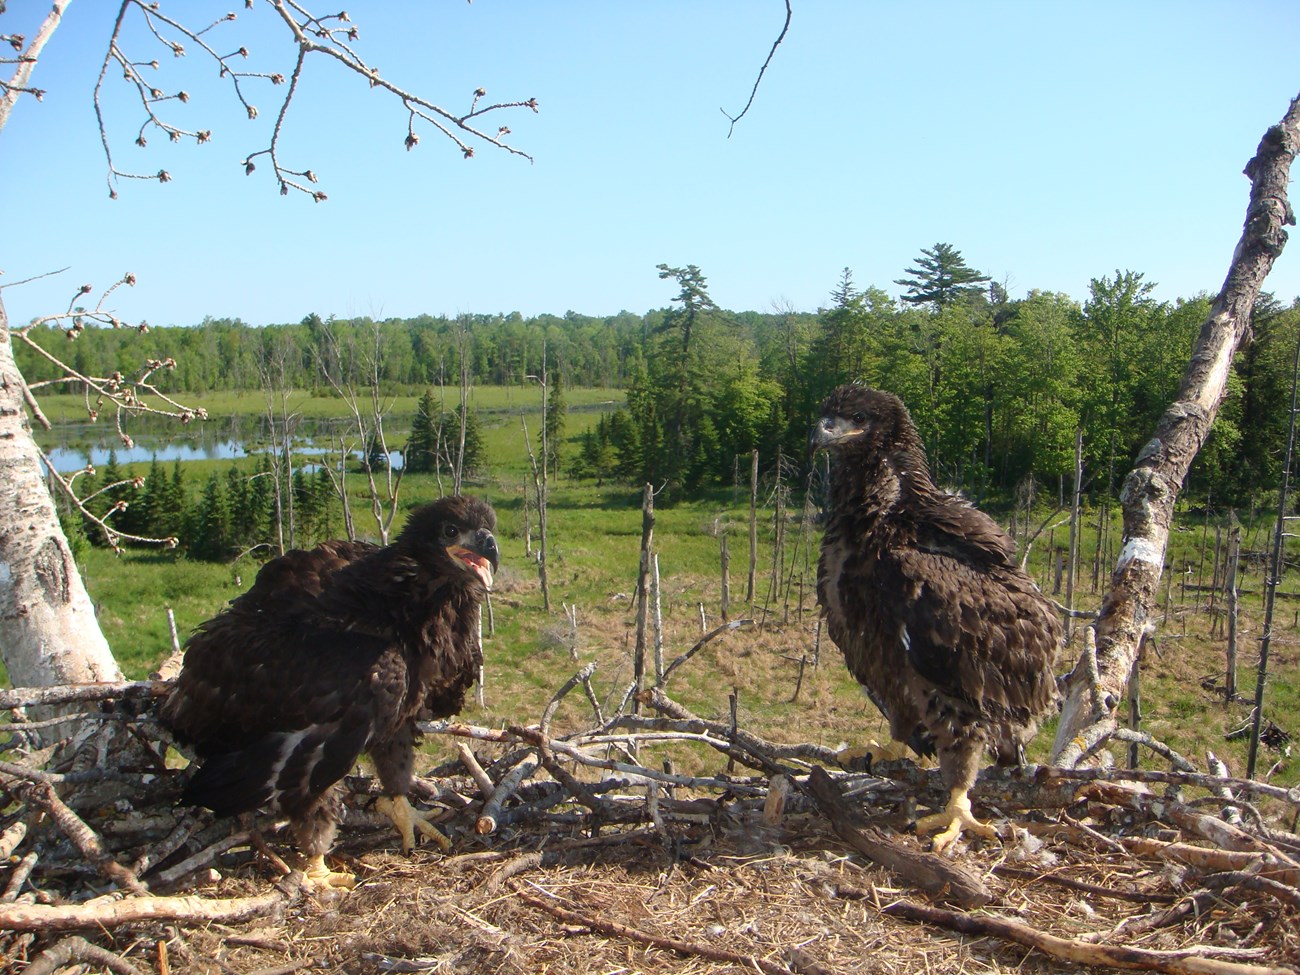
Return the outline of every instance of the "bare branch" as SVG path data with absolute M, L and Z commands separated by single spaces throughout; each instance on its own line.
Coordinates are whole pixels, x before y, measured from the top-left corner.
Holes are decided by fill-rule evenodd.
M 747 103 L 739 114 L 733 117 L 724 110 L 720 109 L 729 120 L 730 124 L 727 137 L 730 138 L 736 123 L 747 114 L 754 101 L 759 86 L 766 71 L 770 65 L 778 47 L 783 41 L 789 28 L 792 16 L 792 9 L 790 0 L 785 0 L 786 15 L 782 30 L 773 44 L 768 56 L 761 68 L 756 79 Z
M 63 12 L 66 6 L 66 0 L 56 0 L 31 43 L 18 59 L 18 66 L 8 82 L 0 82 L 0 131 L 3 129 L 19 95 L 28 94 L 40 101 L 43 96 L 43 90 L 29 87 L 30 76 L 39 60 L 43 48 L 60 24 Z
M 159 114 L 162 106 L 190 101 L 187 91 L 168 91 L 143 73 L 160 69 L 158 59 L 132 59 L 122 45 L 128 14 L 138 14 L 155 43 L 173 58 L 186 57 L 188 45 L 213 62 L 248 119 L 256 120 L 261 114 L 249 95 L 249 83 L 284 86 L 267 146 L 244 155 L 244 173 L 253 174 L 259 157 L 266 157 L 282 196 L 294 189 L 322 203 L 328 196 L 315 186 L 319 178 L 311 168 L 293 168 L 281 162 L 281 139 L 290 108 L 298 94 L 307 57 L 324 55 L 364 79 L 370 87 L 384 90 L 397 99 L 408 116 L 404 144 L 409 151 L 420 142 L 414 127 L 418 118 L 452 141 L 466 159 L 474 156 L 474 143 L 482 143 L 531 160 L 531 156 L 505 142 L 511 128 L 501 124 L 494 133 L 476 125 L 483 117 L 519 109 L 539 111 L 536 98 L 483 104 L 486 91 L 475 89 L 468 110 L 458 114 L 391 83 L 352 46 L 360 34 L 346 12 L 316 16 L 295 0 L 267 0 L 292 37 L 297 52 L 290 71 L 247 71 L 238 66 L 250 57 L 250 50 L 242 44 L 225 54 L 209 42 L 209 35 L 219 33 L 219 28 L 238 19 L 232 12 L 201 29 L 193 29 L 162 11 L 161 4 L 144 0 L 122 0 L 94 92 L 94 107 L 106 161 L 110 197 L 116 198 L 119 179 L 172 180 L 168 170 L 136 174 L 119 169 L 113 158 L 103 104 L 110 69 L 120 70 L 143 116 L 133 142 L 145 148 L 150 132 L 158 132 L 173 142 L 187 140 L 203 145 L 212 139 L 211 129 L 180 127 Z

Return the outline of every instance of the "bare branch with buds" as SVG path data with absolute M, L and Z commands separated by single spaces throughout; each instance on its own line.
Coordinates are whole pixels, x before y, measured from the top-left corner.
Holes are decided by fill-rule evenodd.
M 420 143 L 414 127 L 417 117 L 450 139 L 465 158 L 474 157 L 474 143 L 484 143 L 530 160 L 532 156 L 505 143 L 512 130 L 503 124 L 493 132 L 478 128 L 474 121 L 489 114 L 522 108 L 538 112 L 537 99 L 482 104 L 487 92 L 481 87 L 474 91 L 468 111 L 458 114 L 401 88 L 384 78 L 377 67 L 366 62 L 353 46 L 361 34 L 345 11 L 319 17 L 294 0 L 266 0 L 293 37 L 298 52 L 291 72 L 247 70 L 243 66 L 250 57 L 250 49 L 242 44 L 225 54 L 208 37 L 238 18 L 233 12 L 196 31 L 165 13 L 157 0 L 122 0 L 94 93 L 94 104 L 107 165 L 110 197 L 117 198 L 117 183 L 124 178 L 169 182 L 173 176 L 165 168 L 153 173 L 129 172 L 118 167 L 111 148 L 102 104 L 110 69 L 120 70 L 144 115 L 133 142 L 146 148 L 149 134 L 159 131 L 171 142 L 190 140 L 202 145 L 212 141 L 211 128 L 185 128 L 163 116 L 162 109 L 190 102 L 186 90 L 168 91 L 154 73 L 161 70 L 159 59 L 138 60 L 127 56 L 123 30 L 133 14 L 142 19 L 149 35 L 173 59 L 187 56 L 188 50 L 196 50 L 217 65 L 220 79 L 230 84 L 232 93 L 251 121 L 261 114 L 251 99 L 251 85 L 258 83 L 284 87 L 268 145 L 243 157 L 245 174 L 256 172 L 258 156 L 267 158 L 282 196 L 294 189 L 322 203 L 328 196 L 314 186 L 318 178 L 311 168 L 295 169 L 281 162 L 280 145 L 284 123 L 299 88 L 303 65 L 308 55 L 325 55 L 366 80 L 368 86 L 390 92 L 407 111 L 408 121 L 404 143 L 408 151 Z

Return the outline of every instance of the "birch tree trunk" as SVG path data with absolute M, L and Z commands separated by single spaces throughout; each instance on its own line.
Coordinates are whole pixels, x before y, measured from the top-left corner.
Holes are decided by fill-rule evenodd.
M 1191 463 L 1207 437 L 1225 395 L 1234 354 L 1247 333 L 1255 298 L 1288 237 L 1284 227 L 1296 223 L 1287 195 L 1290 168 L 1300 145 L 1300 99 L 1297 95 L 1280 123 L 1268 129 L 1244 171 L 1252 185 L 1243 233 L 1232 258 L 1227 277 L 1202 328 L 1176 398 L 1158 422 L 1154 437 L 1144 446 L 1122 487 L 1123 543 L 1096 626 L 1098 688 L 1090 688 L 1085 667 L 1077 667 L 1068 680 L 1066 698 L 1052 753 L 1053 761 L 1068 765 L 1077 760 L 1091 725 L 1111 716 L 1120 702 L 1156 598 L 1175 502 Z
M 79 574 L 44 479 L 41 459 L 26 415 L 23 379 L 15 363 L 6 312 L 0 301 L 0 473 L 0 614 L 0 654 L 13 686 L 46 686 L 55 684 L 122 680 L 122 675 L 97 622 L 93 606 Z

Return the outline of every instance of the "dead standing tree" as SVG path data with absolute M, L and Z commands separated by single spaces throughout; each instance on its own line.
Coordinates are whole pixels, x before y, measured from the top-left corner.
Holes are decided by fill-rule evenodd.
M 338 333 L 339 324 L 331 320 L 311 329 L 315 340 L 314 354 L 321 374 L 348 409 L 351 429 L 357 437 L 372 515 L 381 544 L 388 544 L 391 527 L 397 512 L 404 465 L 394 473 L 384 422 L 392 407 L 380 395 L 383 351 L 383 334 L 376 323 L 368 321 L 364 344 L 353 334 L 344 342 Z M 338 472 L 325 467 L 341 504 L 350 539 L 355 537 L 350 501 L 345 482 L 346 468 L 351 450 L 345 447 L 340 433 L 340 466 Z M 365 402 L 358 392 L 358 384 L 363 390 Z M 376 477 L 381 474 L 382 488 Z
M 1125 687 L 1146 632 L 1156 598 L 1175 502 L 1191 464 L 1206 438 L 1226 394 L 1234 354 L 1248 332 L 1253 307 L 1260 288 L 1288 239 L 1284 227 L 1296 223 L 1287 195 L 1289 171 L 1300 144 L 1300 98 L 1296 96 L 1280 123 L 1268 129 L 1244 171 L 1252 184 L 1244 229 L 1223 285 L 1204 323 L 1177 395 L 1157 424 L 1156 433 L 1139 455 L 1122 488 L 1123 534 L 1121 550 L 1096 625 L 1096 681 L 1089 679 L 1089 667 L 1077 666 L 1067 681 L 1067 695 L 1053 748 L 1053 761 L 1070 766 L 1114 729 L 1114 712 L 1125 696 Z

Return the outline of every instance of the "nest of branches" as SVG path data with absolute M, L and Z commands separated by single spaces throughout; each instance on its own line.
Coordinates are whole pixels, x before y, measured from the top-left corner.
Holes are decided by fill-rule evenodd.
M 0 773 L 5 802 L 0 827 L 0 946 L 9 969 L 40 975 L 78 964 L 124 973 L 317 971 L 464 972 L 601 971 L 794 973 L 956 970 L 1058 970 L 1063 962 L 1100 968 L 1243 975 L 1300 971 L 1300 838 L 1294 831 L 1300 792 L 1194 769 L 1182 758 L 1161 770 L 1037 766 L 985 771 L 972 794 L 976 813 L 998 825 L 999 841 L 973 840 L 940 857 L 908 831 L 919 807 L 940 808 L 947 797 L 936 772 L 908 761 L 866 762 L 818 745 L 774 742 L 729 722 L 695 715 L 657 686 L 626 697 L 620 714 L 602 715 L 588 666 L 560 688 L 535 724 L 496 728 L 432 721 L 424 732 L 454 741 L 457 757 L 419 777 L 413 799 L 439 813 L 453 850 L 398 856 L 389 822 L 370 808 L 379 786 L 364 773 L 354 774 L 337 854 L 361 881 L 353 892 L 308 893 L 279 854 L 286 849 L 270 816 L 223 819 L 175 805 L 185 774 L 153 712 L 166 681 L 0 691 L 12 735 Z M 562 700 L 581 686 L 593 712 L 584 729 L 558 732 L 552 726 Z M 57 749 L 31 751 L 22 743 L 60 723 L 79 737 Z M 57 716 L 33 722 L 26 715 L 36 707 L 58 707 Z

